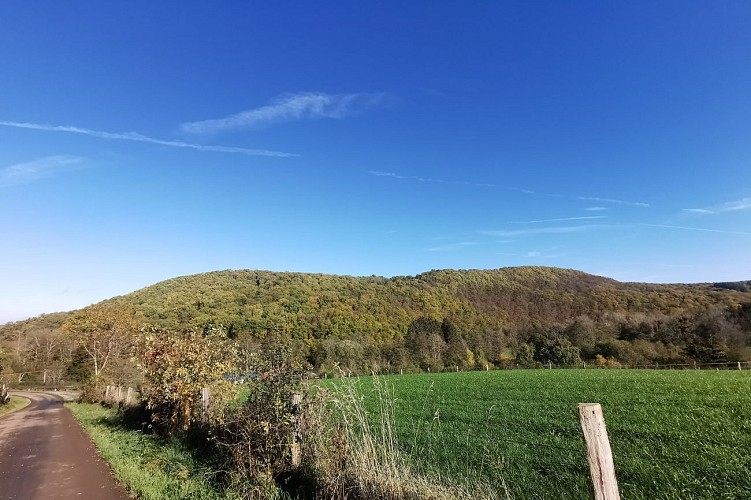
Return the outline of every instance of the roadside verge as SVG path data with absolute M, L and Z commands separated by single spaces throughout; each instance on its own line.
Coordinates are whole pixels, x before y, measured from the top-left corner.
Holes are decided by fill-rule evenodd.
M 29 399 L 24 397 L 15 395 L 11 395 L 10 400 L 7 404 L 0 406 L 0 418 L 2 418 L 26 407 L 32 402 Z

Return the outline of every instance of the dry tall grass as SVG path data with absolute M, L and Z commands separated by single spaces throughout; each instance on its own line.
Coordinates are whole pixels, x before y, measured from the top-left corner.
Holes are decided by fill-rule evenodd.
M 386 382 L 376 377 L 373 381 L 377 396 L 378 408 L 374 414 L 368 412 L 357 380 L 348 380 L 336 385 L 331 394 L 331 421 L 335 423 L 325 432 L 320 432 L 315 454 L 319 476 L 323 481 L 323 494 L 328 498 L 340 500 L 349 499 L 413 500 L 422 499 L 438 500 L 459 499 L 488 499 L 501 497 L 484 484 L 452 484 L 444 480 L 436 473 L 429 474 L 417 472 L 410 462 L 410 457 L 399 445 L 395 430 L 395 396 Z

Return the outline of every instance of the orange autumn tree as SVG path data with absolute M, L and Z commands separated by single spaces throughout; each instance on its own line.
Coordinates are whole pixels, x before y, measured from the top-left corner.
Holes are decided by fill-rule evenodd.
M 211 327 L 202 332 L 190 331 L 183 333 L 151 331 L 141 339 L 141 368 L 148 382 L 144 392 L 148 408 L 152 410 L 155 423 L 166 425 L 168 432 L 178 429 L 187 430 L 195 422 L 201 408 L 202 388 L 210 388 L 214 418 L 219 413 L 215 408 L 222 408 L 224 403 L 235 398 L 237 394 L 237 387 L 232 380 L 237 373 L 239 357 L 236 344 L 228 339 L 223 329 Z

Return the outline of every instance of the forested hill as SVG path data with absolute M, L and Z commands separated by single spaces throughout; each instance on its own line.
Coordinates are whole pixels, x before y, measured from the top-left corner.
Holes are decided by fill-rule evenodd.
M 126 309 L 137 324 L 172 330 L 203 329 L 211 325 L 224 327 L 230 337 L 252 340 L 274 335 L 296 346 L 296 351 L 315 365 L 325 364 L 327 357 L 369 357 L 385 363 L 424 365 L 457 363 L 457 355 L 448 360 L 446 353 L 454 338 L 454 351 L 492 361 L 517 356 L 524 345 L 534 345 L 536 358 L 550 357 L 541 338 L 563 340 L 576 347 L 585 360 L 598 355 L 630 361 L 708 359 L 748 356 L 751 343 L 751 295 L 745 282 L 712 284 L 666 285 L 621 282 L 572 270 L 543 267 L 517 267 L 492 270 L 435 270 L 418 275 L 387 278 L 242 270 L 213 272 L 171 279 L 90 307 Z M 28 330 L 45 322 L 62 323 L 67 315 L 48 316 L 7 325 L 0 330 L 0 338 L 10 339 L 18 329 Z M 701 335 L 700 324 L 711 324 L 711 355 L 691 349 Z M 408 360 L 393 360 L 396 355 L 388 349 L 409 350 Z M 343 345 L 355 353 L 342 354 Z M 719 337 L 721 346 L 712 344 Z
M 431 271 L 415 276 L 388 278 L 240 270 L 213 272 L 170 279 L 111 301 L 134 307 L 148 323 L 170 328 L 203 327 L 208 324 L 223 325 L 234 332 L 261 336 L 268 331 L 280 331 L 297 338 L 366 337 L 380 342 L 403 337 L 410 322 L 420 316 L 450 319 L 461 331 L 516 330 L 537 326 L 565 323 L 584 315 L 598 322 L 615 314 L 625 316 L 637 313 L 646 315 L 691 313 L 715 306 L 724 307 L 751 300 L 751 295 L 711 285 L 664 285 L 625 283 L 572 270 L 542 267 L 518 267 L 493 270 Z

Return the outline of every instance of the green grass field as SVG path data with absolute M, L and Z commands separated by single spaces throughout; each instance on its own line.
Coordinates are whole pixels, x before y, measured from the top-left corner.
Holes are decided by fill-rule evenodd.
M 601 402 L 610 438 L 622 497 L 629 499 L 681 498 L 686 499 L 751 498 L 751 372 L 595 370 L 518 370 L 506 371 L 393 376 L 384 378 L 395 401 L 395 425 L 400 446 L 419 470 L 440 475 L 444 481 L 465 483 L 488 482 L 500 497 L 525 498 L 591 498 L 590 480 L 577 406 L 581 402 Z M 359 382 L 367 406 L 376 409 L 378 396 L 371 378 L 362 378 Z

